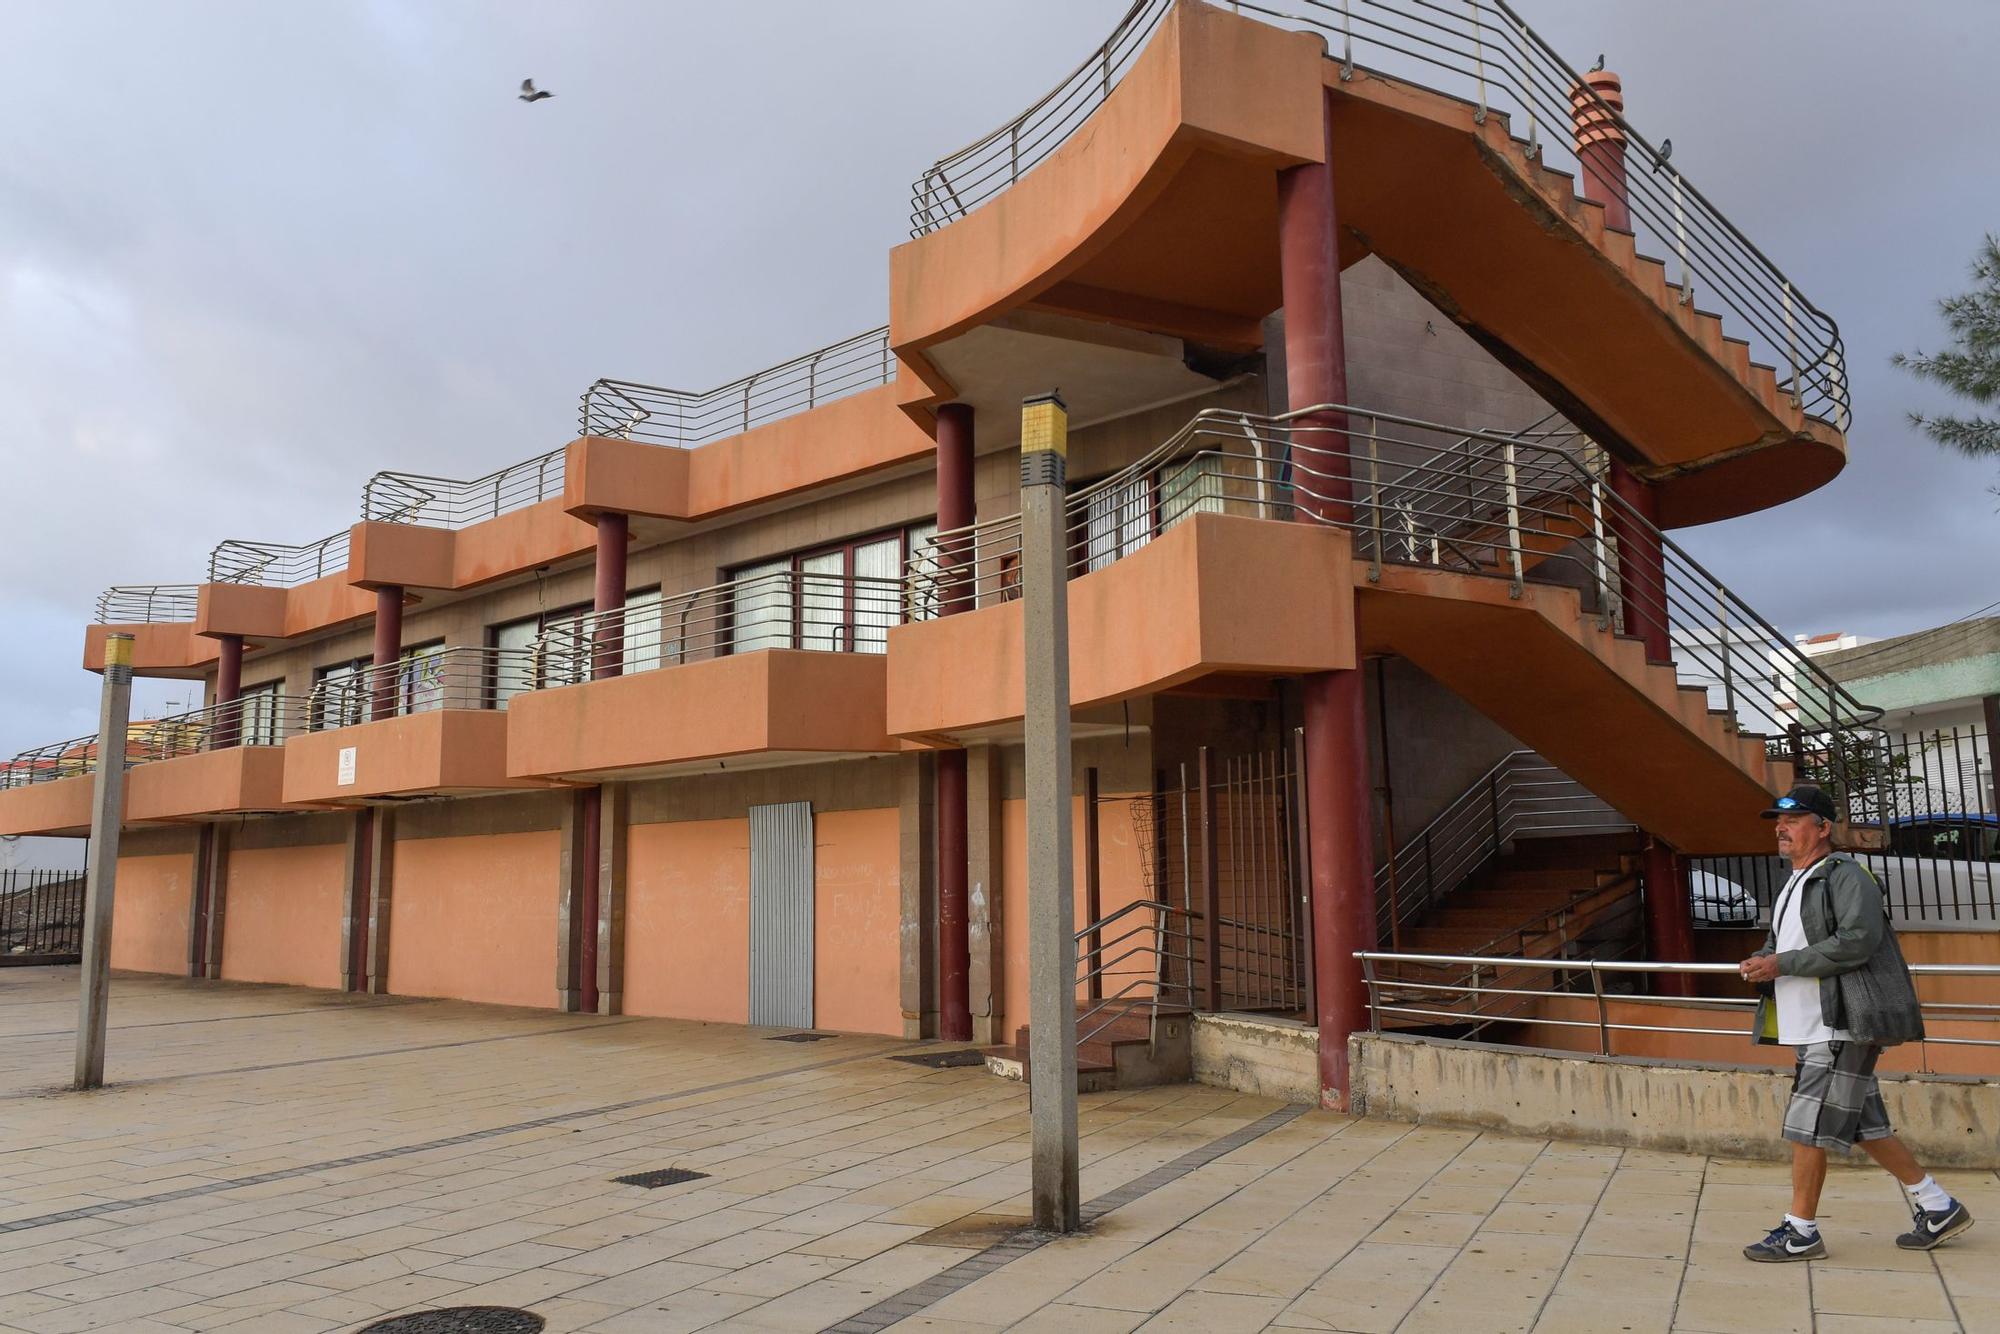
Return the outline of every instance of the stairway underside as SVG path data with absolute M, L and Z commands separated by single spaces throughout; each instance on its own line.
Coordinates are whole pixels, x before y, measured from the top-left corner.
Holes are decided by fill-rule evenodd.
M 1762 738 L 1736 734 L 1708 709 L 1705 691 L 1681 688 L 1670 666 L 1647 663 L 1641 643 L 1598 629 L 1571 589 L 1530 583 L 1515 600 L 1504 580 L 1425 568 L 1384 566 L 1377 585 L 1356 565 L 1357 623 L 1361 651 L 1403 655 L 1605 801 L 1688 855 L 1768 851 L 1771 831 L 1759 813 L 1789 780 L 1789 765 L 1765 759 Z

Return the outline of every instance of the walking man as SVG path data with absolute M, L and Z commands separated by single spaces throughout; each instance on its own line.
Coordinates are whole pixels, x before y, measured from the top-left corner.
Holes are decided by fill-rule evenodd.
M 1971 1213 L 1937 1184 L 1893 1134 L 1874 1071 L 1881 1048 L 1924 1037 L 1920 1007 L 1877 884 L 1865 867 L 1832 849 L 1833 803 L 1817 786 L 1798 785 L 1762 814 L 1775 821 L 1777 850 L 1793 869 L 1773 908 L 1771 929 L 1764 947 L 1740 965 L 1741 975 L 1764 992 L 1756 1011 L 1756 1041 L 1793 1046 L 1797 1053 L 1793 1090 L 1783 1121 L 1782 1137 L 1792 1142 L 1792 1207 L 1779 1226 L 1743 1252 L 1752 1261 L 1781 1262 L 1824 1258 L 1828 1254 L 1815 1219 L 1830 1147 L 1861 1148 L 1902 1183 L 1914 1218 L 1913 1228 L 1896 1239 L 1902 1249 L 1930 1250 L 1971 1226 Z

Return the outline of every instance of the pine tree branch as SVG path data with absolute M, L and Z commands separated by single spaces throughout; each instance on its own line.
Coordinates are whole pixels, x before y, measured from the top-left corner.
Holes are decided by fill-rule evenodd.
M 1930 417 L 1914 412 L 1908 415 L 1911 422 L 1937 443 L 1971 457 L 1980 458 L 2000 457 L 2000 419 L 1988 418 Z

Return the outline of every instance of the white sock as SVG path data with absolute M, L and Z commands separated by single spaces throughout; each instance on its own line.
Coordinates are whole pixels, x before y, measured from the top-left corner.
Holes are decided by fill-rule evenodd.
M 1787 1213 L 1784 1220 L 1796 1231 L 1802 1235 L 1809 1238 L 1817 1236 L 1818 1232 L 1816 1220 L 1801 1218 Z
M 1947 1209 L 1951 1206 L 1952 1197 L 1928 1174 L 1918 1183 L 1904 1187 L 1909 1195 L 1926 1211 L 1935 1212 Z

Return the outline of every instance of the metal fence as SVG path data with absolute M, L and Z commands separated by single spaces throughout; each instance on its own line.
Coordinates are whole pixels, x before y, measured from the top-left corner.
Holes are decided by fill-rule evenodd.
M 739 434 L 763 423 L 777 420 L 893 380 L 894 363 L 886 326 L 845 339 L 708 391 L 687 391 L 613 379 L 597 379 L 581 396 L 581 435 L 645 441 L 687 448 Z
M 1297 737 L 1291 745 L 1229 757 L 1200 748 L 1194 763 L 1161 775 L 1155 795 L 1128 800 L 1147 900 L 1171 906 L 1175 925 L 1189 934 L 1173 957 L 1191 960 L 1192 975 L 1181 980 L 1206 1009 L 1299 1012 L 1310 1008 L 1310 947 L 1302 841 L 1304 835 Z
M 0 871 L 0 965 L 60 964 L 77 963 L 80 957 L 86 874 L 81 870 L 32 870 L 16 868 Z
M 504 707 L 508 694 L 507 683 L 533 674 L 534 656 L 530 650 L 453 646 L 415 652 L 385 666 L 369 666 L 317 683 L 305 702 L 304 725 L 313 731 L 350 726 L 373 720 L 444 710 L 484 710 Z
M 1980 727 L 1950 727 L 1888 739 L 1866 756 L 1866 797 L 1886 831 L 1886 846 L 1850 850 L 1880 883 L 1891 918 L 1904 925 L 1967 923 L 2000 924 L 2000 814 L 1994 803 L 1991 737 Z M 1769 922 L 1771 907 L 1790 874 L 1790 864 L 1773 855 L 1696 859 L 1693 870 L 1743 890 L 1758 904 L 1760 921 Z M 1806 780 L 1824 779 L 1825 753 L 1807 750 L 1802 763 Z M 1790 740 L 1773 750 L 1780 758 L 1791 758 Z
M 113 586 L 100 594 L 95 605 L 95 623 L 108 625 L 182 623 L 194 621 L 197 613 L 199 586 L 190 584 L 151 584 L 142 585 Z
M 1604 169 L 1591 157 L 1579 158 L 1571 148 L 1572 126 L 1578 118 L 1622 136 L 1628 148 L 1624 190 L 1638 243 L 1676 260 L 1679 301 L 1692 306 L 1698 291 L 1735 322 L 1731 332 L 1749 339 L 1754 357 L 1780 369 L 1780 384 L 1803 411 L 1845 430 L 1850 416 L 1843 347 L 1836 323 L 1802 296 L 1786 276 L 1669 161 L 1669 154 L 1640 134 L 1502 0 L 1274 0 L 1270 5 L 1233 0 L 1231 8 L 1283 27 L 1322 33 L 1345 82 L 1363 62 L 1369 71 L 1437 88 L 1472 105 L 1479 123 L 1498 113 L 1529 157 L 1583 175 L 1601 177 Z M 1003 126 L 930 166 L 912 187 L 911 235 L 919 236 L 944 226 L 1005 191 L 1073 134 L 1106 99 L 1169 9 L 1168 0 L 1136 0 L 1102 44 L 1050 92 Z
M 470 480 L 456 480 L 398 471 L 379 471 L 364 485 L 362 521 L 378 521 L 457 529 L 556 497 L 564 492 L 566 446 Z
M 350 532 L 345 530 L 316 541 L 297 545 L 257 542 L 235 539 L 225 540 L 212 550 L 209 560 L 209 582 L 256 585 L 270 587 L 295 587 L 347 570 Z
M 1739 976 L 1737 963 L 1666 963 L 1657 961 L 1529 958 L 1358 951 L 1370 1003 L 1371 1030 L 1403 1026 L 1470 1028 L 1475 1032 L 1502 1021 L 1527 1021 L 1551 1027 L 1595 1030 L 1598 1055 L 1617 1055 L 1619 1033 L 1674 1034 L 1749 1038 L 1756 996 L 1703 996 L 1699 998 L 1641 994 L 1636 988 L 1651 980 L 1675 976 Z M 2000 1002 L 1922 1001 L 1926 1025 L 1962 1020 L 2000 1018 Z M 2000 977 L 2000 964 L 1919 964 L 1908 966 L 1914 983 L 1928 977 Z M 2000 1047 L 2000 1037 L 1952 1033 L 1926 1037 L 1926 1043 L 1945 1046 Z M 1648 1009 L 1705 1010 L 1717 1015 L 1713 1023 L 1688 1024 L 1665 1015 L 1653 1021 Z M 1412 976 L 1412 969 L 1476 969 L 1470 981 L 1448 983 Z M 1594 998 L 1593 1014 L 1586 1019 L 1555 1012 L 1556 1004 L 1574 1001 L 1580 995 Z

